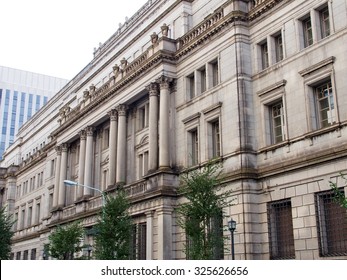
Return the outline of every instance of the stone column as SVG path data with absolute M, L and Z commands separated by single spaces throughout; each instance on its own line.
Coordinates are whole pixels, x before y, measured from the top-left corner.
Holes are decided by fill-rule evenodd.
M 149 94 L 149 172 L 154 171 L 158 169 L 158 86 L 156 83 L 152 83 L 148 86 Z
M 68 145 L 67 143 L 63 143 L 61 146 L 61 160 L 59 182 L 59 192 L 58 207 L 64 207 L 65 205 L 65 191 L 66 185 L 65 187 L 64 180 L 66 179 L 67 171 L 67 159 Z
M 162 76 L 158 81 L 160 85 L 160 102 L 159 133 L 159 169 L 170 169 L 170 162 L 169 139 L 169 87 L 171 80 L 170 78 Z
M 62 151 L 61 146 L 56 146 L 56 151 L 57 155 L 56 159 L 55 176 L 55 182 L 53 196 L 53 203 L 52 208 L 55 209 L 58 205 L 59 192 L 59 188 L 60 184 L 59 183 L 60 177 L 61 159 L 61 153 Z
M 86 149 L 85 160 L 84 181 L 84 185 L 92 187 L 94 187 L 90 184 L 92 184 L 93 166 L 94 155 L 93 150 L 93 140 L 94 128 L 90 126 L 86 128 Z M 83 188 L 84 192 L 84 196 L 91 196 L 92 194 L 91 189 L 87 188 Z
M 120 104 L 117 109 L 118 111 L 118 127 L 117 148 L 117 163 L 116 180 L 117 184 L 121 184 L 125 183 L 126 179 L 126 164 L 127 166 L 126 157 L 126 137 L 127 139 L 126 130 L 126 105 Z
M 146 259 L 148 260 L 152 260 L 153 258 L 153 211 L 149 211 L 145 213 L 146 215 L 146 238 L 147 236 L 146 245 Z
M 86 147 L 86 130 L 83 130 L 79 132 L 80 138 L 80 142 L 79 161 L 79 166 L 78 183 L 82 185 L 84 184 L 85 169 L 85 165 Z M 83 197 L 83 193 L 84 189 L 82 186 L 77 186 L 77 200 L 81 199 Z
M 117 140 L 118 120 L 118 114 L 117 110 L 113 109 L 108 113 L 110 117 L 109 141 L 109 184 L 113 186 L 116 182 L 116 172 L 117 152 Z
M 161 260 L 166 260 L 173 259 L 172 240 L 172 208 L 163 208 L 157 210 L 158 224 L 158 259 Z

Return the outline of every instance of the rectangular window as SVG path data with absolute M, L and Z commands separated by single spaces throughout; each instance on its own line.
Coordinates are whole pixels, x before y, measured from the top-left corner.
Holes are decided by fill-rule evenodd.
M 264 69 L 268 67 L 269 67 L 269 61 L 268 46 L 267 42 L 260 44 L 261 53 L 262 69 Z
M 293 233 L 292 212 L 291 204 L 290 200 L 282 200 L 279 201 L 268 203 L 268 217 L 269 237 L 270 255 L 270 259 L 295 259 L 294 237 Z
M 138 120 L 137 123 L 138 123 L 137 130 L 141 130 L 147 127 L 148 127 L 149 121 L 149 103 L 146 103 L 146 104 L 138 108 L 137 115 Z
M 25 211 L 24 208 L 21 212 L 21 224 L 20 229 L 24 229 L 25 227 Z
M 32 207 L 29 207 L 28 210 L 27 221 L 27 225 L 29 228 L 32 224 Z
M 335 109 L 333 92 L 332 87 L 331 81 L 330 80 L 316 87 L 315 90 L 316 105 L 318 125 L 320 129 L 321 128 L 327 127 L 335 123 L 336 121 Z
M 28 260 L 28 250 L 25 250 L 23 253 L 23 260 Z
M 51 159 L 50 172 L 50 176 L 54 176 L 55 174 L 55 159 L 53 159 L 52 161 Z
M 139 154 L 138 159 L 139 163 L 138 161 L 139 180 L 140 179 L 144 176 L 147 175 L 148 171 L 148 166 L 149 154 L 147 150 L 145 153 Z
M 16 255 L 16 260 L 21 260 L 21 252 L 17 252 Z
M 188 76 L 186 80 L 187 82 L 187 92 L 188 90 L 187 94 L 188 100 L 189 100 L 195 97 L 195 76 L 193 72 L 192 74 Z
M 218 60 L 216 60 L 210 63 L 212 72 L 212 85 L 213 87 L 219 84 L 219 75 Z
M 146 260 L 146 247 L 147 229 L 146 222 L 143 223 L 135 224 L 134 224 L 132 229 L 132 233 L 130 245 L 131 249 L 131 259 L 142 260 Z
M 188 155 L 189 159 L 188 161 L 190 166 L 198 164 L 199 160 L 199 146 L 198 129 L 196 128 L 188 132 Z
M 329 15 L 329 11 L 327 6 L 320 11 L 319 12 L 320 25 L 321 31 L 321 38 L 324 38 L 330 35 L 330 28 Z
M 221 149 L 220 132 L 220 124 L 219 119 L 215 120 L 214 120 L 208 123 L 208 154 L 209 158 L 213 158 L 220 157 L 221 153 Z
M 324 191 L 316 194 L 315 199 L 317 221 L 317 227 L 319 242 L 319 248 L 320 256 L 343 256 L 347 255 L 347 220 L 346 209 L 342 207 L 334 201 L 334 195 L 332 191 Z M 339 190 L 343 191 L 343 187 Z
M 313 39 L 312 24 L 310 16 L 302 21 L 303 33 L 304 43 L 304 47 L 307 47 L 313 44 Z
M 199 94 L 204 93 L 206 90 L 206 68 L 204 67 L 199 70 L 198 69 L 199 79 Z
M 103 149 L 105 149 L 109 148 L 109 141 L 110 133 L 109 128 L 107 128 L 103 130 Z
M 36 260 L 36 249 L 31 249 L 31 255 L 30 259 L 32 260 Z
M 35 220 L 35 224 L 39 224 L 40 221 L 41 209 L 40 203 L 37 203 L 36 206 Z
M 286 139 L 285 138 L 285 128 L 284 113 L 282 100 L 270 106 L 271 122 L 271 128 L 272 144 L 275 144 L 281 142 Z
M 280 33 L 274 37 L 275 43 L 275 48 L 276 62 L 282 61 L 284 57 L 283 52 L 283 47 L 282 34 Z

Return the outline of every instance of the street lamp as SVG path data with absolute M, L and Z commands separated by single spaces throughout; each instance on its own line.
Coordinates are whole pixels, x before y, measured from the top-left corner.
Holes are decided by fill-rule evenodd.
M 77 182 L 69 180 L 64 180 L 64 184 L 67 186 L 79 186 L 90 189 L 94 190 L 100 193 L 102 197 L 102 205 L 104 208 L 106 201 L 105 196 L 104 192 L 103 192 L 100 190 L 96 188 L 81 184 Z
M 231 248 L 232 256 L 232 260 L 235 260 L 234 243 L 234 232 L 236 228 L 236 220 L 235 222 L 232 218 L 229 222 L 228 220 L 228 228 L 231 233 Z

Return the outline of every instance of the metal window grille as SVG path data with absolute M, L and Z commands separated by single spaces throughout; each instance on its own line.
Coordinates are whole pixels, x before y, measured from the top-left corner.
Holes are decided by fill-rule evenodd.
M 36 249 L 32 249 L 31 251 L 31 255 L 30 259 L 32 260 L 36 260 Z
M 146 260 L 146 242 L 147 236 L 146 231 L 147 233 L 147 227 L 146 223 L 139 223 L 141 224 L 137 224 L 133 225 L 132 232 L 130 248 L 131 252 L 131 259 L 144 260 Z
M 291 204 L 290 200 L 282 200 L 274 202 L 268 203 L 268 222 L 269 232 L 270 254 L 270 259 L 295 259 L 295 252 L 293 231 L 292 216 L 292 211 Z
M 316 194 L 315 199 L 316 210 L 317 220 L 317 229 L 319 241 L 319 248 L 320 256 L 336 256 L 347 255 L 347 210 L 334 201 L 334 195 L 332 191 L 324 191 Z M 339 189 L 342 191 L 344 189 Z

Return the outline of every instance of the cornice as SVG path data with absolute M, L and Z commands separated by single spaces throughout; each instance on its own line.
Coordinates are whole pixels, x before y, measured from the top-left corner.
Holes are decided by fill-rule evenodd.
M 252 21 L 259 17 L 270 10 L 277 5 L 282 2 L 289 2 L 294 0 L 254 0 L 254 7 L 250 10 L 248 18 L 250 22 L 251 21 Z
M 101 88 L 95 90 L 94 94 L 91 97 L 91 101 L 89 104 L 82 108 L 78 106 L 70 110 L 65 116 L 65 122 L 62 123 L 61 126 L 51 133 L 51 137 L 55 138 L 63 131 L 71 126 L 75 124 L 78 119 L 98 109 L 99 105 L 106 103 L 110 99 L 116 95 L 131 82 L 136 79 L 138 79 L 153 68 L 159 64 L 164 63 L 176 64 L 174 53 L 169 51 L 164 50 L 160 50 L 150 57 L 147 58 L 141 57 L 142 65 L 140 65 L 136 59 L 133 63 L 138 65 L 138 67 L 133 67 L 131 63 L 124 68 L 125 76 L 119 80 L 120 81 L 115 82 L 115 77 L 111 77 L 109 81 L 104 84 Z

